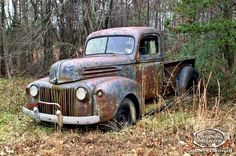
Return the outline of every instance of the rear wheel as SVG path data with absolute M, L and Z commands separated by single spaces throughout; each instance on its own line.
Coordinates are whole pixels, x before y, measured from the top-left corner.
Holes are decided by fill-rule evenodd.
M 187 93 L 189 94 L 193 94 L 194 92 L 194 88 L 197 84 L 198 80 L 198 74 L 196 70 L 192 67 L 188 66 L 184 67 L 180 70 L 180 71 L 177 76 L 177 80 L 176 84 L 177 88 L 177 95 L 180 96 Z

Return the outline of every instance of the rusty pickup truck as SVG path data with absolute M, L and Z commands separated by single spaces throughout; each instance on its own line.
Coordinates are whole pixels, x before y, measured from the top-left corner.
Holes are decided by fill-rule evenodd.
M 23 112 L 31 116 L 37 121 L 43 121 L 47 122 L 77 125 L 84 125 L 104 123 L 111 121 L 124 125 L 131 125 L 144 116 L 147 105 L 146 100 L 162 97 L 164 90 L 171 88 L 175 91 L 177 95 L 182 95 L 196 83 L 198 79 L 198 74 L 194 67 L 195 59 L 190 59 L 172 62 L 165 62 L 161 48 L 160 36 L 154 28 L 146 27 L 121 27 L 102 30 L 91 33 L 87 38 L 85 45 L 83 54 L 81 58 L 66 59 L 57 62 L 52 65 L 49 72 L 49 76 L 30 83 L 26 89 L 26 104 L 23 108 Z

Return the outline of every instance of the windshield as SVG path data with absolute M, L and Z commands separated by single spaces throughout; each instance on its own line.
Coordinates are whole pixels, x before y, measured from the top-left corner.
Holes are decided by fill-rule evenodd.
M 121 54 L 130 54 L 133 52 L 134 44 L 134 38 L 126 36 L 112 36 L 108 37 L 102 37 L 90 39 L 87 44 L 85 53 L 87 54 L 85 55 L 100 54 Z

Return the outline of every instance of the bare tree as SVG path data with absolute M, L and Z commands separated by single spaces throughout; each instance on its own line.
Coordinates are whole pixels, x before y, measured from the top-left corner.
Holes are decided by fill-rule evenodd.
M 3 0 L 1 3 L 1 19 L 0 34 L 0 74 L 1 76 L 5 76 L 6 74 L 5 60 L 4 53 L 5 52 L 4 49 L 4 36 L 5 20 L 5 3 Z

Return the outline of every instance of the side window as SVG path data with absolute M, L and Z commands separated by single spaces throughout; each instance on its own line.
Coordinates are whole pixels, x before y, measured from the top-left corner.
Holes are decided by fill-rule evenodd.
M 153 35 L 154 36 L 143 37 L 145 38 L 141 39 L 140 44 L 140 50 L 139 48 L 140 55 L 154 55 L 158 53 L 158 37 Z

